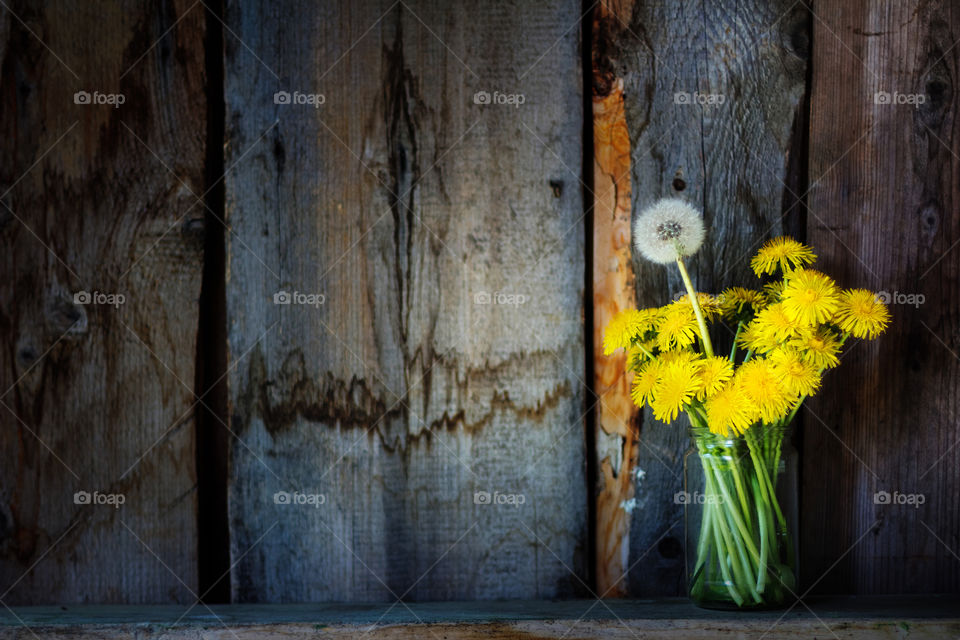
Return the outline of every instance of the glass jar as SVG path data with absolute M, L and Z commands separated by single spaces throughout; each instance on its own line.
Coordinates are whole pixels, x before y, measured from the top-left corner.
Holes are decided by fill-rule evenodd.
M 698 606 L 717 609 L 759 609 L 778 608 L 795 600 L 797 585 L 798 456 L 792 441 L 792 427 L 754 424 L 742 436 L 719 436 L 702 427 L 691 427 L 691 447 L 684 458 L 684 489 L 677 498 L 685 505 L 685 529 L 687 581 L 690 597 Z

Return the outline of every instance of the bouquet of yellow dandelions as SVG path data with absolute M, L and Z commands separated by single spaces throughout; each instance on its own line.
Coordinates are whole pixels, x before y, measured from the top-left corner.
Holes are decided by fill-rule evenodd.
M 715 296 L 695 291 L 683 260 L 697 251 L 705 235 L 701 214 L 680 199 L 659 200 L 639 216 L 634 225 L 634 242 L 641 255 L 655 263 L 676 263 L 688 294 L 663 307 L 623 310 L 611 320 L 604 334 L 604 354 L 626 349 L 628 370 L 634 374 L 630 395 L 638 406 L 649 405 L 655 418 L 670 423 L 685 411 L 691 424 L 691 435 L 703 469 L 702 515 L 695 554 L 688 577 L 691 597 L 702 606 L 752 608 L 780 606 L 796 588 L 796 560 L 791 529 L 776 493 L 784 435 L 804 399 L 818 391 L 824 372 L 838 365 L 841 348 L 850 336 L 870 340 L 886 330 L 890 314 L 874 293 L 864 289 L 842 289 L 828 276 L 810 267 L 817 259 L 811 248 L 785 236 L 767 241 L 750 263 L 755 274 L 768 281 L 757 288 L 732 287 Z M 723 322 L 734 336 L 729 354 L 715 354 L 708 329 Z

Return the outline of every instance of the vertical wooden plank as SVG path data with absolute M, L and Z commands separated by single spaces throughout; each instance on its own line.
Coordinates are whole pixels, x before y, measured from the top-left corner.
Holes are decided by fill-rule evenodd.
M 960 225 L 957 196 L 960 143 L 956 110 L 960 64 L 960 12 L 954 2 L 892 3 L 865 0 L 854 2 L 817 2 L 814 40 L 811 127 L 809 240 L 818 250 L 823 268 L 848 285 L 888 292 L 893 319 L 890 331 L 875 342 L 852 342 L 844 358 L 842 370 L 809 405 L 804 438 L 803 513 L 814 514 L 805 519 L 802 552 L 808 568 L 807 583 L 828 592 L 948 592 L 960 587 L 958 492 L 960 485 L 958 406 L 958 289 Z M 897 504 L 921 494 L 925 504 Z M 891 495 L 890 503 L 874 501 L 878 491 Z
M 547 3 L 301 2 L 277 4 L 248 0 L 228 3 L 226 44 L 227 166 L 242 161 L 228 174 L 228 300 L 233 441 L 231 452 L 230 496 L 234 599 L 283 601 L 549 597 L 576 593 L 584 564 L 586 481 L 584 476 L 582 299 L 584 270 L 580 176 L 582 111 L 578 46 L 579 2 L 556 0 Z M 275 492 L 322 495 L 324 503 L 315 508 L 274 502 Z M 324 295 L 322 304 L 273 304 L 280 291 Z M 482 504 L 487 497 L 517 496 L 523 504 Z M 316 107 L 302 94 L 324 96 Z
M 592 68 L 594 156 L 593 248 L 592 265 L 593 289 L 593 318 L 594 388 L 598 397 L 595 407 L 597 429 L 595 452 L 599 473 L 596 497 L 596 593 L 604 597 L 626 595 L 626 575 L 630 517 L 627 508 L 634 496 L 634 474 L 638 446 L 637 409 L 630 397 L 629 377 L 625 373 L 625 354 L 620 352 L 605 356 L 603 352 L 603 332 L 616 312 L 635 306 L 631 240 L 630 144 L 624 109 L 623 81 L 613 67 L 608 50 L 629 17 L 632 3 L 605 2 L 598 4 L 593 13 Z
M 681 196 L 703 209 L 710 233 L 692 264 L 695 285 L 705 292 L 755 281 L 748 268 L 749 257 L 764 238 L 782 233 L 789 200 L 796 199 L 786 189 L 788 157 L 797 140 L 793 127 L 805 88 L 809 16 L 802 3 L 778 2 L 650 2 L 635 6 L 630 19 L 609 50 L 612 61 L 623 72 L 627 123 L 631 140 L 632 198 L 634 213 L 662 196 Z M 682 487 L 683 455 L 689 444 L 684 424 L 664 425 L 643 414 L 636 470 L 644 474 L 636 492 L 630 527 L 628 589 L 634 595 L 675 594 L 683 592 L 683 512 L 673 495 Z M 637 302 L 640 306 L 661 305 L 684 288 L 676 272 L 634 257 Z
M 4 459 L 0 476 L 0 592 L 5 603 L 137 602 L 142 603 L 188 601 L 196 588 L 194 439 L 192 415 L 197 302 L 202 262 L 203 210 L 196 197 L 204 191 L 204 12 L 185 0 L 154 5 L 107 2 L 9 2 L 0 8 L 0 132 L 0 275 L 0 437 Z M 122 507 L 92 503 L 106 495 L 123 496 Z M 84 491 L 92 504 L 76 503 L 75 493 Z M 74 296 L 87 291 L 91 304 Z

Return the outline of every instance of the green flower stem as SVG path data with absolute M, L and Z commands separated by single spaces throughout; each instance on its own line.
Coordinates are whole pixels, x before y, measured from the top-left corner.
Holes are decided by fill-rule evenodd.
M 760 563 L 759 555 L 753 543 L 753 537 L 745 528 L 741 517 L 729 491 L 718 463 L 713 455 L 701 456 L 704 463 L 706 476 L 709 480 L 706 486 L 707 490 L 704 508 L 713 510 L 718 520 L 717 525 L 724 543 L 722 550 L 721 562 L 729 561 L 739 588 L 747 590 L 755 602 L 763 602 L 755 587 L 756 580 L 754 566 Z M 715 500 L 722 495 L 722 501 Z
M 769 536 L 776 531 L 772 511 L 776 510 L 783 531 L 787 530 L 773 487 L 770 481 L 766 460 L 769 460 L 769 455 L 765 456 L 760 443 L 751 427 L 745 435 L 750 454 L 756 473 L 754 477 L 755 489 L 758 498 L 756 502 L 758 520 L 761 532 L 762 570 L 762 575 L 758 577 L 758 591 L 762 591 L 765 585 L 771 552 L 768 542 Z M 764 443 L 769 443 L 773 436 L 772 429 L 768 429 L 764 435 Z M 779 557 L 773 557 L 773 563 L 779 566 Z M 770 448 L 764 447 L 768 455 Z
M 713 532 L 715 549 L 718 555 L 716 561 L 719 566 L 725 584 L 730 594 L 737 606 L 742 606 L 744 602 L 743 598 L 737 590 L 734 584 L 727 562 L 727 558 L 729 558 L 729 550 L 724 546 L 720 531 L 724 529 L 723 524 L 717 521 L 712 528 Z M 710 514 L 709 517 L 716 519 L 720 517 L 712 508 L 705 512 Z
M 695 575 L 704 568 L 706 562 L 707 550 L 707 546 L 712 533 L 712 524 L 713 520 L 712 513 L 712 509 L 708 510 L 709 505 L 705 505 L 701 523 L 701 529 L 698 540 L 697 557 L 697 562 L 694 572 Z
M 786 531 L 787 525 L 778 501 L 776 497 L 775 489 L 766 466 L 762 461 L 757 449 L 760 445 L 757 439 L 756 434 L 752 433 L 753 428 L 749 428 L 745 434 L 745 438 L 755 467 L 760 484 L 762 497 L 766 504 L 774 509 L 779 523 L 782 528 Z M 773 469 L 772 473 L 776 476 L 777 470 Z
M 641 344 L 639 342 L 633 345 L 639 348 L 639 349 L 651 359 L 654 359 L 656 356 L 648 350 Z
M 718 563 L 728 588 L 738 605 L 742 605 L 743 597 L 735 586 L 743 587 L 747 580 L 743 573 L 743 565 L 735 560 L 739 557 L 743 558 L 741 554 L 736 553 L 735 547 L 732 541 L 732 534 L 729 523 L 721 516 L 722 503 L 710 498 L 718 495 L 713 476 L 709 468 L 711 464 L 708 458 L 701 456 L 704 467 L 706 481 L 705 486 L 707 498 L 704 503 L 705 512 L 709 511 L 715 521 L 713 527 Z
M 751 510 L 748 505 L 748 501 L 742 480 L 742 472 L 738 461 L 731 456 L 731 460 L 732 474 L 740 503 L 741 510 L 748 527 L 752 534 L 752 524 L 750 516 Z
M 741 564 L 743 568 L 743 585 L 756 602 L 762 602 L 762 598 L 755 586 L 757 582 L 757 573 L 762 562 L 761 555 L 748 552 L 748 548 L 755 544 L 755 536 L 752 531 L 752 526 L 745 534 L 743 530 L 739 528 L 736 521 L 739 514 L 736 505 L 732 505 L 722 510 L 726 517 L 729 530 L 737 552 L 735 557 Z M 745 521 L 750 522 L 749 513 Z
M 767 516 L 768 510 L 764 509 L 762 501 L 756 501 L 757 517 L 761 541 L 761 558 L 757 573 L 757 583 L 756 590 L 760 592 L 764 591 L 766 583 L 766 576 L 768 568 L 768 557 L 770 552 L 769 541 L 768 518 Z M 752 481 L 754 495 L 760 493 L 759 484 L 757 479 L 753 476 Z
M 793 542 L 775 491 L 786 420 L 773 425 L 759 424 L 753 426 L 740 438 L 724 438 L 709 432 L 702 405 L 694 403 L 688 408 L 691 424 L 696 430 L 693 439 L 704 474 L 702 518 L 690 586 L 691 596 L 698 602 L 721 602 L 725 600 L 741 608 L 779 602 L 795 583 L 793 571 Z
M 782 438 L 778 438 L 774 444 L 774 451 L 770 474 L 772 478 L 776 478 L 779 471 L 779 466 L 782 450 Z
M 691 280 L 684 263 L 682 257 L 678 257 L 677 262 L 684 284 L 688 292 L 700 330 L 701 338 L 705 353 L 709 358 L 714 355 L 712 345 L 703 313 L 700 306 L 697 293 L 694 289 Z
M 781 425 L 785 425 L 791 422 L 802 405 L 803 401 L 809 396 L 803 395 L 799 397 L 796 405 L 791 412 L 785 419 L 780 422 Z M 822 368 L 820 371 L 821 375 L 823 371 Z
M 734 337 L 729 358 L 730 361 L 735 363 L 736 354 L 737 348 L 737 340 L 740 334 L 743 327 L 743 322 L 739 320 L 737 327 Z
M 737 460 L 731 454 L 731 468 L 740 506 L 749 527 L 751 510 L 748 506 L 749 502 L 742 481 L 742 472 Z M 701 406 L 689 405 L 688 411 L 691 422 L 701 428 L 708 430 L 706 417 Z M 701 456 L 705 452 L 701 449 Z
M 730 524 L 735 527 L 745 542 L 746 548 L 754 562 L 759 563 L 759 553 L 747 528 L 734 502 L 731 494 L 723 479 L 721 470 L 717 467 L 716 463 L 712 463 L 713 472 L 715 480 L 720 489 L 725 504 L 730 505 L 724 511 L 730 516 Z

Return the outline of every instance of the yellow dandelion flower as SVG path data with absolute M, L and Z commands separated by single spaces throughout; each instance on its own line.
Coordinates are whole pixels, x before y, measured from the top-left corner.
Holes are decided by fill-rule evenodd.
M 651 393 L 660 375 L 661 361 L 654 359 L 643 365 L 635 375 L 631 389 L 631 397 L 637 407 L 641 407 L 652 399 Z
M 701 292 L 697 292 L 697 300 L 705 317 L 709 319 L 718 315 L 721 310 L 721 300 L 716 296 Z M 678 305 L 688 306 L 692 309 L 689 296 L 688 294 L 684 294 L 677 299 L 673 304 Z
M 755 314 L 765 306 L 767 302 L 765 296 L 759 291 L 738 287 L 731 287 L 720 294 L 720 309 L 723 317 L 729 320 L 741 320 L 744 315 Z
M 805 331 L 799 336 L 788 341 L 788 345 L 798 350 L 802 359 L 811 363 L 819 369 L 825 369 L 837 366 L 840 362 L 837 356 L 842 345 L 831 330 L 821 329 L 815 331 L 811 330 Z
M 885 330 L 890 321 L 890 315 L 886 307 L 873 292 L 863 289 L 845 290 L 841 296 L 840 310 L 837 316 L 838 324 L 842 330 L 849 333 L 858 338 L 873 339 Z
M 756 419 L 757 413 L 754 407 L 740 386 L 731 382 L 722 387 L 719 391 L 707 399 L 705 406 L 708 427 L 710 431 L 722 436 L 728 436 L 731 431 L 736 435 L 742 435 Z
M 840 292 L 832 279 L 818 271 L 807 269 L 798 269 L 787 277 L 782 296 L 782 303 L 783 307 L 791 319 L 810 325 L 827 322 L 840 307 Z
M 819 369 L 811 362 L 803 360 L 799 352 L 792 349 L 776 349 L 768 355 L 768 360 L 771 364 L 775 373 L 780 377 L 789 394 L 793 396 L 801 396 L 812 395 L 819 388 L 821 379 Z
M 696 369 L 701 361 L 700 355 L 690 350 L 682 349 L 663 352 L 659 357 L 660 361 L 664 364 L 680 363 L 684 365 L 693 365 Z
M 700 361 L 696 376 L 699 383 L 699 388 L 697 394 L 697 398 L 701 400 L 714 394 L 720 390 L 723 386 L 733 375 L 733 366 L 730 360 L 724 357 L 715 356 L 706 358 Z
M 696 366 L 692 363 L 685 362 L 679 360 L 663 365 L 652 391 L 652 397 L 649 401 L 655 418 L 663 422 L 672 422 L 685 405 L 690 403 L 695 397 L 699 384 L 696 378 Z
M 686 304 L 681 305 L 671 304 L 661 309 L 662 313 L 657 323 L 656 328 L 658 332 L 658 345 L 661 350 L 666 351 L 671 349 L 688 347 L 694 343 L 698 330 L 698 324 L 692 305 Z
M 788 314 L 784 303 L 774 303 L 762 310 L 751 323 L 757 325 L 757 330 L 766 344 L 776 344 L 799 334 L 803 327 L 799 322 Z
M 780 302 L 785 284 L 784 280 L 778 280 L 776 281 L 770 282 L 763 285 L 763 293 L 767 303 L 771 303 Z
M 760 353 L 765 353 L 777 347 L 779 342 L 769 339 L 767 332 L 763 331 L 759 324 L 755 320 L 751 322 L 742 330 L 737 339 L 738 343 L 745 349 L 754 351 Z
M 613 317 L 607 325 L 604 331 L 603 344 L 603 351 L 604 355 L 610 355 L 618 349 L 629 347 L 629 340 L 626 331 L 626 326 L 624 312 L 620 312 Z
M 806 246 L 787 236 L 773 238 L 765 243 L 751 261 L 751 267 L 758 277 L 767 274 L 772 274 L 779 270 L 786 273 L 805 265 L 812 264 L 817 258 L 810 247 Z
M 785 386 L 768 361 L 761 358 L 755 358 L 741 365 L 736 374 L 735 380 L 742 388 L 747 398 L 765 422 L 772 423 L 784 416 L 788 412 L 792 398 L 788 393 Z
M 604 355 L 609 355 L 621 348 L 629 348 L 634 340 L 642 337 L 648 331 L 654 328 L 658 313 L 658 309 L 625 309 L 616 314 L 608 324 L 604 334 Z

